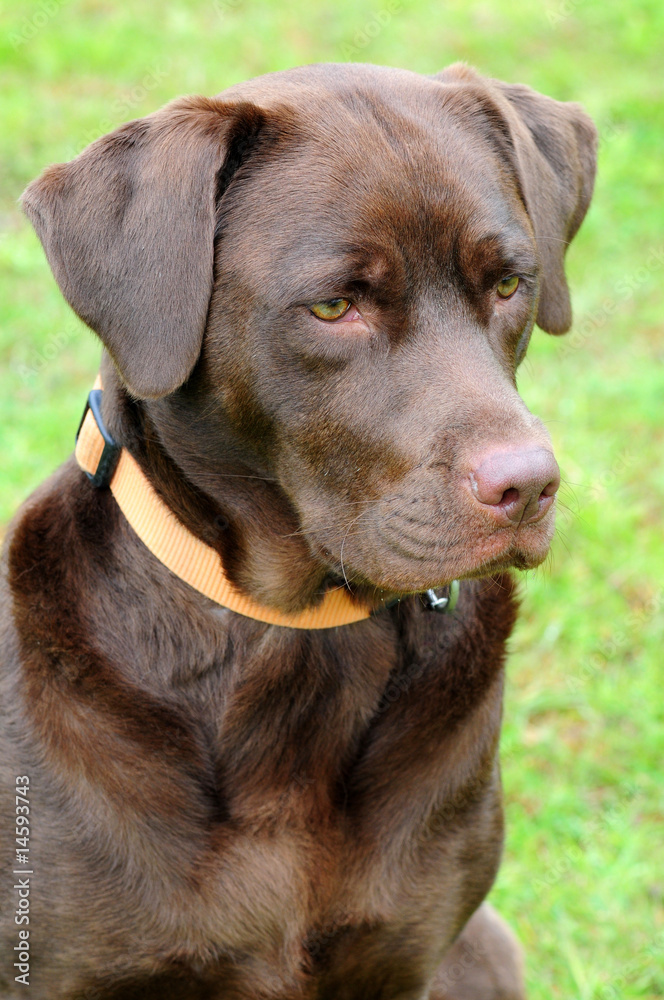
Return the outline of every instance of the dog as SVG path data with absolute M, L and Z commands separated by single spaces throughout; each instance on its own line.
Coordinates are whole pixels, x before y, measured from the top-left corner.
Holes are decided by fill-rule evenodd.
M 589 206 L 595 174 L 596 131 L 583 109 L 454 65 L 433 77 L 372 65 L 324 64 L 275 73 L 232 87 L 215 98 L 185 97 L 94 142 L 71 162 L 48 167 L 25 191 L 23 201 L 64 297 L 104 344 L 100 380 L 89 400 L 75 454 L 23 504 L 4 545 L 0 756 L 3 841 L 1 996 L 47 1000 L 269 1000 L 519 1000 L 525 993 L 520 947 L 502 919 L 484 902 L 499 867 L 503 830 L 498 752 L 505 646 L 517 613 L 511 569 L 541 564 L 552 540 L 559 472 L 546 429 L 519 398 L 515 379 L 534 325 L 561 335 L 572 323 L 563 257 Z

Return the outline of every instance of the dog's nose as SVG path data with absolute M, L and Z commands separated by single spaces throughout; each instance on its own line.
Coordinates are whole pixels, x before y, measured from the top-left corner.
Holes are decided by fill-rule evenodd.
M 541 519 L 551 506 L 560 483 L 559 467 L 552 453 L 542 446 L 512 451 L 493 451 L 483 456 L 470 476 L 471 489 L 478 502 L 487 506 L 488 510 L 499 523 L 508 524 L 531 523 Z

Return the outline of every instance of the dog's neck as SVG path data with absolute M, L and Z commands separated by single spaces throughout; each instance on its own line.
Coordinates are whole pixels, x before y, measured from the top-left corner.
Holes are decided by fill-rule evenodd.
M 328 584 L 339 583 L 329 567 L 313 554 L 302 532 L 296 512 L 274 477 L 257 456 L 252 454 L 218 412 L 205 411 L 186 391 L 158 401 L 133 401 L 121 384 L 113 367 L 108 361 L 102 366 L 104 389 L 104 417 L 114 439 L 130 451 L 159 495 L 189 531 L 219 552 L 228 578 L 259 602 L 291 614 L 311 606 Z M 357 587 L 358 601 L 371 600 L 373 588 Z

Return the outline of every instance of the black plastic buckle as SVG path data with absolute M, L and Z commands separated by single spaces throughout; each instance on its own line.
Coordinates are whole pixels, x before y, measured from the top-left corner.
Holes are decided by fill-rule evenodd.
M 95 488 L 104 488 L 109 486 L 123 447 L 116 443 L 106 428 L 101 413 L 101 403 L 103 396 L 103 389 L 93 389 L 89 393 L 85 408 L 76 435 L 76 442 L 89 409 L 92 413 L 104 441 L 104 447 L 95 473 L 86 472 L 87 477 Z

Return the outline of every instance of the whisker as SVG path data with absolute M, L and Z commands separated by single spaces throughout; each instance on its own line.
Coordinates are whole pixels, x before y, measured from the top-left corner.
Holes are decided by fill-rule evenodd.
M 361 511 L 359 515 L 351 521 L 342 541 L 340 551 L 340 562 L 342 574 L 349 590 L 351 589 L 350 586 L 345 569 L 343 561 L 343 551 L 346 540 L 348 538 L 350 530 L 355 523 L 368 511 L 366 510 Z
M 370 500 L 362 500 L 350 501 L 340 500 L 330 505 L 330 514 L 334 515 L 341 512 L 348 507 L 355 507 L 361 505 L 375 505 L 381 501 L 372 499 Z M 283 538 L 289 538 L 308 534 L 308 529 L 300 528 L 295 531 L 279 536 Z M 329 524 L 324 526 L 316 526 L 317 530 L 326 531 L 334 530 L 335 524 Z
M 249 475 L 225 473 L 217 473 L 214 474 L 220 478 L 233 478 L 254 479 L 266 482 L 279 482 L 275 477 L 266 477 L 254 475 Z
M 570 245 L 571 241 L 556 237 L 548 236 L 542 236 L 538 235 L 536 239 L 537 243 L 542 240 L 553 241 L 565 244 L 566 246 Z

